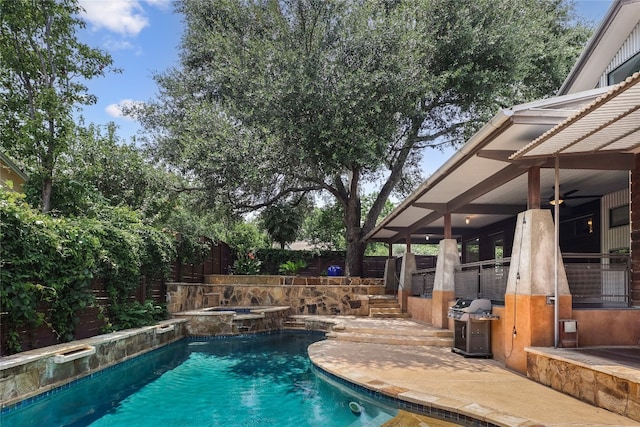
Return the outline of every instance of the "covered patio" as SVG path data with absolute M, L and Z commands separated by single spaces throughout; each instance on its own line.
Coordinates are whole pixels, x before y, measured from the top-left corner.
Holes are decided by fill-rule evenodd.
M 638 183 L 632 182 L 640 167 L 637 154 L 640 143 L 640 74 L 636 73 L 619 85 L 547 99 L 502 110 L 462 147 L 459 151 L 374 229 L 366 238 L 391 245 L 405 243 L 408 249 L 398 270 L 391 260 L 387 267 L 387 278 L 399 277 L 397 293 L 404 309 L 414 317 L 442 328 L 450 328 L 447 310 L 456 298 L 490 298 L 493 302 L 493 311 L 500 319 L 492 323 L 492 354 L 512 369 L 526 373 L 526 347 L 556 347 L 562 345 L 561 319 L 572 319 L 579 323 L 579 346 L 612 345 L 637 345 L 640 338 L 640 285 L 639 269 L 634 267 L 640 259 L 639 218 L 632 205 L 640 203 Z M 439 242 L 438 267 L 429 271 L 416 271 L 411 245 Z

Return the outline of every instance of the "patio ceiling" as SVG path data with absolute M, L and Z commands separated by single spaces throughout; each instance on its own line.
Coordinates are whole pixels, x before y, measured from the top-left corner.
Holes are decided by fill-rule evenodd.
M 617 153 L 621 156 L 630 156 L 638 152 L 640 147 L 640 72 L 637 72 L 623 82 L 613 87 L 606 93 L 584 108 L 579 112 L 545 133 L 511 156 L 510 159 L 517 160 L 528 158 L 546 158 L 558 156 L 562 158 L 595 154 L 599 155 Z
M 609 94 L 608 87 L 516 106 L 501 111 L 477 133 L 450 159 L 394 210 L 365 237 L 369 240 L 391 243 L 425 243 L 428 235 L 431 242 L 442 238 L 444 231 L 444 213 L 450 213 L 453 237 L 472 236 L 475 229 L 501 221 L 527 209 L 527 171 L 530 166 L 540 166 L 541 199 L 543 203 L 552 195 L 555 177 L 553 156 L 515 156 L 541 135 L 549 135 L 558 123 L 567 123 L 571 118 L 583 113 L 586 105 L 595 105 L 600 98 Z M 566 158 L 561 161 L 560 189 L 565 192 L 575 190 L 574 196 L 594 195 L 599 196 L 627 187 L 632 160 L 628 153 L 617 150 L 599 154 L 598 158 Z M 580 204 L 595 199 L 581 199 Z

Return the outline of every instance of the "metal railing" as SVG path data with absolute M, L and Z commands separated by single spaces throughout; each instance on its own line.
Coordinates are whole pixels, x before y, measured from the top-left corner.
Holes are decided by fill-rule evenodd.
M 435 279 L 436 268 L 431 268 L 427 269 L 419 270 L 412 275 L 412 285 L 411 294 L 414 296 L 420 296 L 426 298 L 431 298 L 434 285 Z
M 504 304 L 504 302 L 509 272 L 510 258 L 502 258 L 502 259 L 483 261 L 465 264 L 461 265 L 455 269 L 454 275 L 455 285 L 455 294 L 456 298 L 468 299 L 485 298 L 489 299 L 495 304 Z
M 630 306 L 630 293 L 631 263 L 629 255 L 607 254 L 592 254 L 564 253 L 563 260 L 572 299 L 573 308 L 625 308 Z
M 625 308 L 630 306 L 630 296 L 631 264 L 629 255 L 605 254 L 588 254 L 564 253 L 563 261 L 574 308 Z M 487 298 L 497 305 L 504 304 L 504 300 L 509 272 L 510 258 L 462 264 L 454 271 L 455 297 L 465 299 Z M 416 271 L 412 278 L 412 295 L 430 298 L 432 294 L 435 276 L 435 268 Z

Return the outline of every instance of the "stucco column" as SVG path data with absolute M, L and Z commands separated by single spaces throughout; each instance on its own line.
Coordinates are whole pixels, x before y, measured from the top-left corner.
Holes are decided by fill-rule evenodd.
M 417 270 L 415 256 L 416 255 L 410 252 L 406 252 L 403 256 L 398 290 L 398 299 L 403 313 L 407 313 L 408 303 L 408 296 L 410 296 L 412 291 L 412 281 L 413 275 Z
M 531 346 L 550 347 L 554 345 L 554 309 L 553 300 L 555 284 L 554 251 L 555 241 L 553 221 L 550 210 L 532 209 L 519 214 L 516 226 L 505 300 L 504 316 L 500 320 L 505 352 L 505 366 L 526 375 L 527 364 L 525 348 Z M 558 249 L 558 274 L 559 318 L 570 318 L 572 313 L 570 293 L 560 251 Z
M 439 244 L 439 250 L 437 259 L 434 286 L 432 296 L 432 325 L 439 328 L 448 329 L 449 322 L 447 316 L 450 303 L 455 297 L 454 277 L 455 273 L 455 267 L 460 265 L 457 241 L 456 239 L 442 239 Z
M 396 267 L 396 258 L 388 258 L 385 262 L 384 278 L 385 288 L 385 294 L 395 294 L 398 289 L 398 283 Z

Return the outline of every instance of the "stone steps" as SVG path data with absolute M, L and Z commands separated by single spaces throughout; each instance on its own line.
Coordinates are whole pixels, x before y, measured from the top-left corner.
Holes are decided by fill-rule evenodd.
M 407 313 L 403 313 L 400 307 L 385 308 L 381 308 L 373 307 L 375 308 L 370 308 L 370 312 L 369 317 L 376 318 L 411 318 L 410 314 Z
M 324 316 L 292 315 L 283 323 L 286 329 L 325 331 L 327 339 L 339 340 L 348 342 L 375 343 L 397 345 L 420 346 L 453 347 L 454 332 L 450 330 L 441 329 L 410 320 L 389 318 L 385 319 L 374 319 L 370 317 L 341 316 Z
M 306 324 L 304 320 L 296 319 L 289 318 L 289 319 L 284 321 L 283 325 L 285 329 L 294 330 L 306 330 Z
M 373 343 L 393 345 L 422 346 L 449 347 L 453 347 L 453 337 L 429 336 L 422 334 L 417 336 L 396 334 L 394 330 L 386 333 L 339 332 L 333 331 L 326 334 L 326 338 L 341 341 L 368 343 Z
M 399 303 L 395 296 L 387 295 L 369 295 L 369 317 L 376 318 L 409 318 L 411 317 L 408 313 L 403 313 Z

